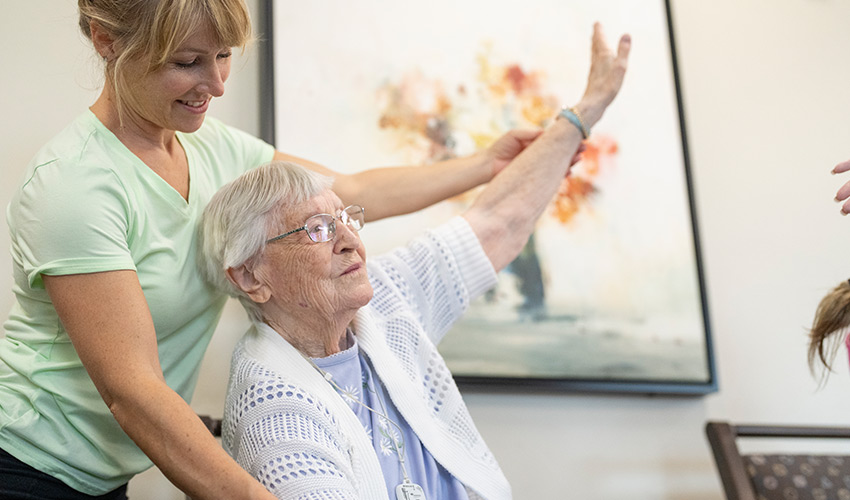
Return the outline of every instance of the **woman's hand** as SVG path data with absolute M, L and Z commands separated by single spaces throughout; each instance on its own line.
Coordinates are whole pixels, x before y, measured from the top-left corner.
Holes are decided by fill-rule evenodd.
M 611 50 L 606 41 L 600 24 L 595 22 L 592 40 L 591 63 L 587 86 L 584 95 L 577 106 L 587 127 L 591 128 L 601 117 L 604 111 L 613 100 L 621 88 L 625 75 L 631 44 L 630 35 L 625 34 L 620 38 L 616 54 Z
M 850 188 L 850 181 L 847 181 L 837 192 L 835 198 L 836 202 L 842 203 L 841 210 L 841 215 L 846 215 L 850 214 Z M 837 174 L 850 171 L 850 160 L 838 164 L 833 168 L 832 173 Z
M 483 152 L 491 166 L 493 177 L 503 170 L 512 160 L 530 144 L 540 136 L 543 130 L 511 130 L 493 143 Z
M 492 166 L 492 176 L 494 177 L 506 167 L 513 159 L 542 134 L 543 130 L 512 130 L 501 137 L 486 150 L 484 152 Z M 583 143 L 577 152 L 573 157 L 571 161 L 571 165 L 577 163 L 581 157 L 581 153 L 586 149 Z

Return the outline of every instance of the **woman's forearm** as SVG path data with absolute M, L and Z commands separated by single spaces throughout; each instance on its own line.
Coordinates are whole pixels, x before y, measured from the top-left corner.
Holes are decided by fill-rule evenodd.
M 188 404 L 166 384 L 159 361 L 155 330 L 145 297 L 136 274 L 131 271 L 123 270 L 98 273 L 58 276 L 43 275 L 45 287 L 64 327 L 91 379 L 104 401 L 123 430 L 175 485 L 196 499 L 228 498 L 233 499 L 274 499 L 272 495 L 237 464 L 212 436 Z
M 276 498 L 228 455 L 186 402 L 160 379 L 153 377 L 140 377 L 125 396 L 114 396 L 110 408 L 121 427 L 149 457 L 172 483 L 194 499 L 259 499 L 270 500 Z
M 369 220 L 377 220 L 382 218 L 414 212 L 464 192 L 490 180 L 493 175 L 493 167 L 485 151 L 483 151 L 466 157 L 451 159 L 425 166 L 376 168 L 349 175 L 339 175 L 334 185 L 334 190 L 346 204 L 355 203 L 367 208 L 366 215 Z
M 340 174 L 314 162 L 280 152 L 276 152 L 274 159 L 294 162 L 335 178 L 334 190 L 346 204 L 357 204 L 366 208 L 367 220 L 374 220 L 413 212 L 462 193 L 491 179 L 495 172 L 494 160 L 488 151 L 481 151 L 469 156 L 443 161 L 427 166 L 394 167 L 376 168 L 352 174 Z
M 274 159 L 294 162 L 335 178 L 333 189 L 346 204 L 356 204 L 366 207 L 367 220 L 375 220 L 416 211 L 465 192 L 470 189 L 487 182 L 530 141 L 537 136 L 538 132 L 513 132 L 500 139 L 500 148 L 483 150 L 468 156 L 446 160 L 425 166 L 403 166 L 376 168 L 351 174 L 341 174 L 308 160 L 280 152 L 276 152 Z

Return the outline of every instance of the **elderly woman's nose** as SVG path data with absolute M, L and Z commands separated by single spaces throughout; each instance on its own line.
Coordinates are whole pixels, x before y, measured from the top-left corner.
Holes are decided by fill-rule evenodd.
M 347 224 L 345 224 L 338 222 L 336 225 L 335 250 L 338 252 L 354 250 L 358 249 L 362 243 L 356 230 L 355 230 Z

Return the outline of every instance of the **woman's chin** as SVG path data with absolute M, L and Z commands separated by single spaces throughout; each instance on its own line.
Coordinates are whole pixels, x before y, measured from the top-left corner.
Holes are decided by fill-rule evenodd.
M 349 304 L 356 309 L 362 308 L 368 304 L 372 298 L 373 294 L 373 290 L 370 283 L 366 282 L 365 284 L 352 291 L 349 297 Z

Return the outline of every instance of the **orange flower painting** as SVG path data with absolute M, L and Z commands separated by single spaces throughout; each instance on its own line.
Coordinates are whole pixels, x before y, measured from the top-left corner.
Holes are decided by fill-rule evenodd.
M 438 161 L 471 155 L 486 148 L 510 130 L 547 128 L 563 106 L 577 104 L 587 85 L 593 22 L 599 20 L 609 35 L 630 32 L 635 45 L 623 89 L 590 134 L 581 157 L 561 183 L 520 255 L 498 275 L 496 286 L 470 303 L 467 311 L 440 342 L 439 349 L 457 379 L 497 383 L 515 379 L 586 383 L 598 388 L 608 381 L 650 384 L 672 382 L 695 392 L 711 389 L 713 379 L 705 305 L 675 64 L 671 57 L 671 28 L 662 4 L 655 0 L 600 0 L 592 2 L 533 0 L 529 3 L 435 0 L 429 2 L 366 0 L 353 4 L 339 0 L 282 4 L 274 10 L 274 131 L 276 147 L 346 174 L 396 164 L 427 169 Z M 477 193 L 475 189 L 418 212 L 378 221 L 364 228 L 360 235 L 372 255 L 390 251 L 465 211 Z

